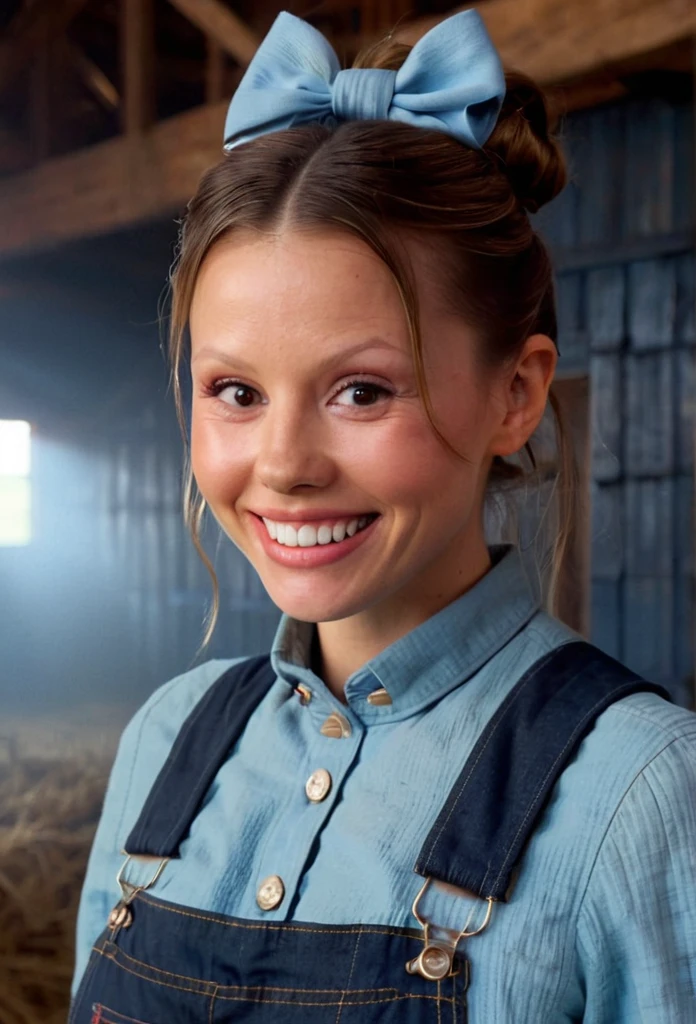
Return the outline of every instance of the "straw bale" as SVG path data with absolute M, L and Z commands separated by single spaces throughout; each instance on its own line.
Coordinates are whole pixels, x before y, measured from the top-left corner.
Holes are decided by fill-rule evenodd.
M 74 929 L 81 886 L 114 751 L 112 742 L 90 749 L 50 730 L 52 743 L 33 730 L 31 741 L 14 733 L 0 737 L 0 1024 L 65 1024 L 69 1003 L 69 991 L 74 962 Z

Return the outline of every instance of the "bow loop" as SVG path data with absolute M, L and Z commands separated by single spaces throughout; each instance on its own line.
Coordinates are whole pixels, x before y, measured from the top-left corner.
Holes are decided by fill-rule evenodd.
M 348 69 L 339 71 L 332 84 L 332 108 L 336 117 L 342 120 L 377 119 L 387 119 L 394 94 L 396 71 L 377 69 Z
M 225 128 L 225 145 L 228 149 L 267 133 L 299 125 L 363 119 L 393 120 L 450 134 L 472 148 L 482 148 L 493 130 L 505 95 L 505 80 L 500 60 L 477 11 L 467 10 L 449 17 L 425 34 L 415 45 L 398 71 L 379 69 L 340 69 L 338 58 L 327 40 L 314 27 L 284 11 L 279 15 L 254 56 L 229 105 Z

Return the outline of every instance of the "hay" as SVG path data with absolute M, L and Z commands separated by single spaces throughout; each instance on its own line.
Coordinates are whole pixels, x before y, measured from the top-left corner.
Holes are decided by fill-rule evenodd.
M 45 743 L 34 731 L 33 743 L 21 740 L 19 735 L 0 736 L 0 1024 L 65 1024 L 69 1003 L 69 992 L 74 963 L 74 929 L 81 887 L 114 751 L 112 743 L 104 743 L 101 750 L 80 746 L 48 729 Z

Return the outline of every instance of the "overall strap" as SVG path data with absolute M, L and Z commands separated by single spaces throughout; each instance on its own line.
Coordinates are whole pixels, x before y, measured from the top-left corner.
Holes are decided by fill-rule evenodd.
M 637 691 L 649 691 L 671 700 L 666 690 L 646 681 L 585 641 L 574 641 L 553 650 L 533 665 L 513 688 L 484 729 L 424 843 L 415 867 L 415 872 L 472 892 L 484 899 L 506 900 L 514 869 L 550 795 L 553 786 L 598 717 L 609 705 Z
M 193 709 L 183 724 L 125 845 L 125 852 L 132 855 L 148 855 L 160 857 L 177 857 L 180 844 L 186 836 L 212 781 L 245 727 L 252 713 L 271 687 L 276 678 L 268 655 L 249 659 L 228 669 L 209 689 Z

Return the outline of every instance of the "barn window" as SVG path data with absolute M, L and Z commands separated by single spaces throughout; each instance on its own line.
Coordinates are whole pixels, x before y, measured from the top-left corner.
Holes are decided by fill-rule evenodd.
M 0 420 L 0 546 L 25 546 L 31 541 L 31 430 L 29 422 L 16 420 Z

